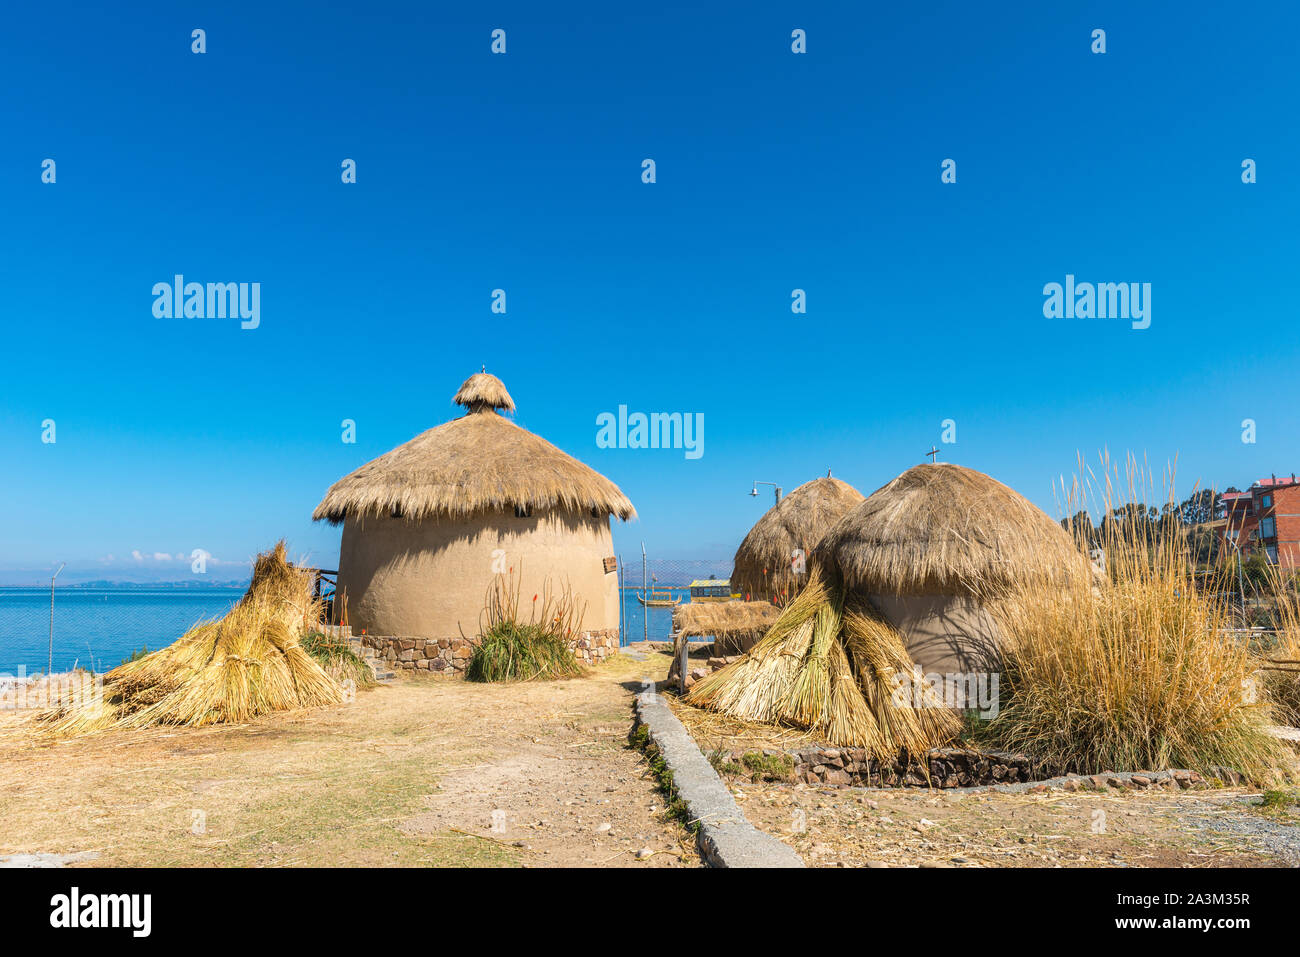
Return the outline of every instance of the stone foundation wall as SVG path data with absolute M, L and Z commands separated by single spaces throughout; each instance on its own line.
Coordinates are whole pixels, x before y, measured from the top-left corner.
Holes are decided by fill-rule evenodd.
M 1034 780 L 1033 762 L 1026 756 L 997 752 L 979 752 L 956 749 L 937 749 L 928 753 L 923 760 L 901 756 L 891 761 L 879 761 L 860 748 L 809 748 L 792 752 L 795 780 L 814 785 L 891 787 L 902 786 L 945 788 L 1017 783 Z M 929 781 L 924 773 L 928 764 Z
M 375 657 L 396 669 L 417 670 L 454 677 L 462 677 L 466 668 L 476 641 L 458 636 L 454 638 L 434 638 L 364 635 L 361 639 L 363 645 L 374 650 Z M 599 664 L 607 657 L 617 653 L 619 648 L 619 634 L 617 629 L 587 631 L 571 643 L 571 649 L 580 662 L 587 665 Z
M 984 787 L 1006 784 L 1031 784 L 1030 794 L 1055 789 L 1066 791 L 1120 789 L 1203 789 L 1212 784 L 1196 772 L 1184 770 L 1107 773 L 1092 775 L 1070 774 L 1047 778 L 1043 767 L 1036 767 L 1027 756 L 1002 752 L 947 748 L 931 750 L 922 759 L 901 754 L 895 760 L 880 762 L 859 748 L 812 747 L 790 751 L 763 750 L 761 761 L 754 752 L 732 751 L 721 754 L 721 762 L 745 774 L 756 768 L 760 777 L 820 787 L 929 787 L 933 788 Z M 1241 776 L 1228 769 L 1215 768 L 1216 776 L 1222 782 L 1234 785 L 1242 782 Z M 792 770 L 772 776 L 783 761 Z M 923 770 L 928 764 L 929 780 Z
M 571 649 L 581 662 L 590 665 L 596 665 L 602 663 L 604 659 L 618 653 L 620 646 L 619 629 L 585 631 L 581 637 L 573 643 Z

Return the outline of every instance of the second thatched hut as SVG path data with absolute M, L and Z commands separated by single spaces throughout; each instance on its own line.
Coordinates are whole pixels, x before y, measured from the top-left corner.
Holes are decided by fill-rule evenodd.
M 1089 573 L 1085 560 L 1063 528 L 1017 492 L 979 471 L 949 463 L 926 463 L 909 469 L 868 497 L 823 537 L 815 557 L 835 574 L 848 591 L 861 594 L 902 634 L 909 655 L 924 672 L 944 674 L 982 673 L 997 669 L 1001 636 L 985 605 L 1000 592 L 1040 576 L 1063 581 L 1069 576 Z
M 730 585 L 753 600 L 780 600 L 788 598 L 807 580 L 807 560 L 826 532 L 864 500 L 863 495 L 847 483 L 827 475 L 799 486 L 761 517 L 750 530 L 735 553 Z

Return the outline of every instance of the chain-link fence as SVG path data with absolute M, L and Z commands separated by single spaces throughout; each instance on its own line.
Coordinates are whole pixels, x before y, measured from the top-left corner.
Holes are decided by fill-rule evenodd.
M 54 587 L 0 587 L 0 675 L 59 673 L 79 668 L 101 672 L 113 668 L 142 649 L 155 650 L 173 642 L 193 624 L 224 615 L 246 590 L 242 587 L 90 587 L 73 585 Z
M 0 677 L 65 672 L 78 668 L 99 672 L 110 670 L 143 649 L 156 650 L 173 642 L 192 625 L 224 615 L 244 593 L 244 587 L 121 586 L 91 586 L 71 584 L 55 586 L 0 586 Z M 730 560 L 645 559 L 635 555 L 630 561 L 620 558 L 621 631 L 623 643 L 645 639 L 666 640 L 671 636 L 673 606 L 691 601 L 691 583 L 717 581 L 716 590 L 731 572 Z M 322 582 L 321 598 L 329 600 L 333 582 L 328 578 Z
M 691 587 L 694 582 L 700 590 L 722 593 L 731 570 L 731 560 L 648 559 L 637 555 L 629 563 L 620 557 L 621 579 L 622 643 L 644 640 L 669 640 L 672 632 L 672 613 L 675 606 L 691 602 Z

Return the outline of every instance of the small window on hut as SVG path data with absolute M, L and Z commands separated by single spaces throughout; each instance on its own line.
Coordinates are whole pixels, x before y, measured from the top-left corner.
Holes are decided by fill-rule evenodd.
M 515 516 L 519 518 L 531 518 L 533 513 L 532 506 L 530 505 L 516 505 L 514 509 Z

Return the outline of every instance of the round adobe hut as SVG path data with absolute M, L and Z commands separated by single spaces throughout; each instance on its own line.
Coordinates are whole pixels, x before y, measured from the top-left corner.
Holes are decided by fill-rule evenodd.
M 458 670 L 467 656 L 461 636 L 476 637 L 487 591 L 501 571 L 508 568 L 518 579 L 522 610 L 549 582 L 555 591 L 567 585 L 586 607 L 581 629 L 598 648 L 618 647 L 619 602 L 609 517 L 634 518 L 633 505 L 613 482 L 497 412 L 516 408 L 502 381 L 484 371 L 465 380 L 452 401 L 467 408 L 466 414 L 429 430 L 344 477 L 330 488 L 312 518 L 343 525 L 338 572 L 338 593 L 346 598 L 349 621 L 356 632 L 404 639 L 383 649 L 407 666 Z
M 730 581 L 733 589 L 744 593 L 748 599 L 765 600 L 791 595 L 806 581 L 807 559 L 826 532 L 864 500 L 864 496 L 850 485 L 829 475 L 802 484 L 765 513 L 750 530 L 735 553 Z M 803 563 L 797 563 L 796 550 L 806 557 Z
M 1088 575 L 1087 561 L 1063 528 L 1017 492 L 979 471 L 949 463 L 926 463 L 909 469 L 868 497 L 823 537 L 814 559 L 834 570 L 848 591 L 865 595 L 878 612 L 901 633 L 909 655 L 925 674 L 978 674 L 998 670 L 1001 635 L 985 604 L 990 597 L 1023 581 L 1065 580 L 1069 575 Z

